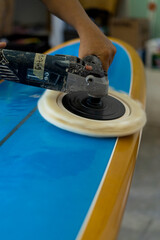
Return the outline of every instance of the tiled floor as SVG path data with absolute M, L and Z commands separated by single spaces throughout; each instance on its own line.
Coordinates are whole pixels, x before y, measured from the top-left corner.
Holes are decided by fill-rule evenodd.
M 147 76 L 147 109 L 146 107 L 148 122 L 144 129 L 139 153 L 137 161 L 134 175 L 129 196 L 127 205 L 122 223 L 118 240 L 160 240 L 160 71 L 152 71 L 146 70 Z

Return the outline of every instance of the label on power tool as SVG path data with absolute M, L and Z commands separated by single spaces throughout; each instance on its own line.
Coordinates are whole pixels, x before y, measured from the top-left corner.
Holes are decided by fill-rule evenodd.
M 35 56 L 33 70 L 33 74 L 38 77 L 38 79 L 42 80 L 44 77 L 44 69 L 45 65 L 46 55 L 42 54 L 38 54 L 38 52 Z
M 35 74 L 35 73 L 33 69 L 27 69 L 27 78 L 28 80 L 37 81 L 49 81 L 50 77 L 50 74 L 48 72 L 44 71 L 43 74 L 43 78 L 39 78 L 39 75 Z

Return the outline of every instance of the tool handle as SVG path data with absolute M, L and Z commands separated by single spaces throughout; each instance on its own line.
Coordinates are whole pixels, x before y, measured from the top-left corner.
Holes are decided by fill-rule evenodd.
M 55 56 L 29 52 L 17 51 L 4 49 L 0 49 L 0 78 L 4 80 L 12 81 L 25 84 L 54 90 L 61 91 L 65 88 L 65 79 L 67 75 L 67 69 L 70 63 L 69 59 L 59 55 Z
M 92 55 L 84 58 L 83 60 L 74 56 L 64 55 L 48 55 L 30 52 L 17 51 L 4 49 L 0 49 L 0 79 L 17 82 L 24 84 L 43 88 L 53 90 L 69 93 L 70 92 L 82 91 L 88 93 L 88 95 L 97 97 L 106 95 L 108 91 L 108 84 L 107 73 L 103 70 L 101 62 L 97 57 Z M 86 65 L 90 65 L 92 67 L 90 71 L 86 67 Z

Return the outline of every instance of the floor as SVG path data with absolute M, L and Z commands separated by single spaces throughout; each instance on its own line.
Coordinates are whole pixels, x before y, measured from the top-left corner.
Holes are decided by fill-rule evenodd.
M 137 159 L 135 171 L 128 200 L 119 235 L 118 240 L 160 240 L 160 71 L 154 70 L 150 70 L 146 69 L 147 83 L 147 103 L 146 107 L 147 117 L 148 121 L 143 131 L 142 139 L 138 157 Z

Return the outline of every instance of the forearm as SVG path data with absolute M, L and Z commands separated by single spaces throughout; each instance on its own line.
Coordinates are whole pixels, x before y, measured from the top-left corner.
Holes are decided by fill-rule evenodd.
M 80 36 L 85 29 L 87 32 L 87 28 L 91 28 L 93 26 L 93 22 L 91 21 L 82 7 L 78 0 L 42 0 L 47 7 L 49 11 L 69 24 L 74 27 L 77 31 Z
M 116 50 L 115 48 L 110 41 L 99 29 L 90 19 L 81 5 L 78 0 L 42 0 L 47 7 L 49 11 L 69 24 L 75 28 L 79 35 L 80 39 L 79 57 L 84 58 L 85 56 L 93 54 L 99 57 L 102 62 L 103 68 L 107 71 L 109 66 L 111 63 L 115 54 Z

